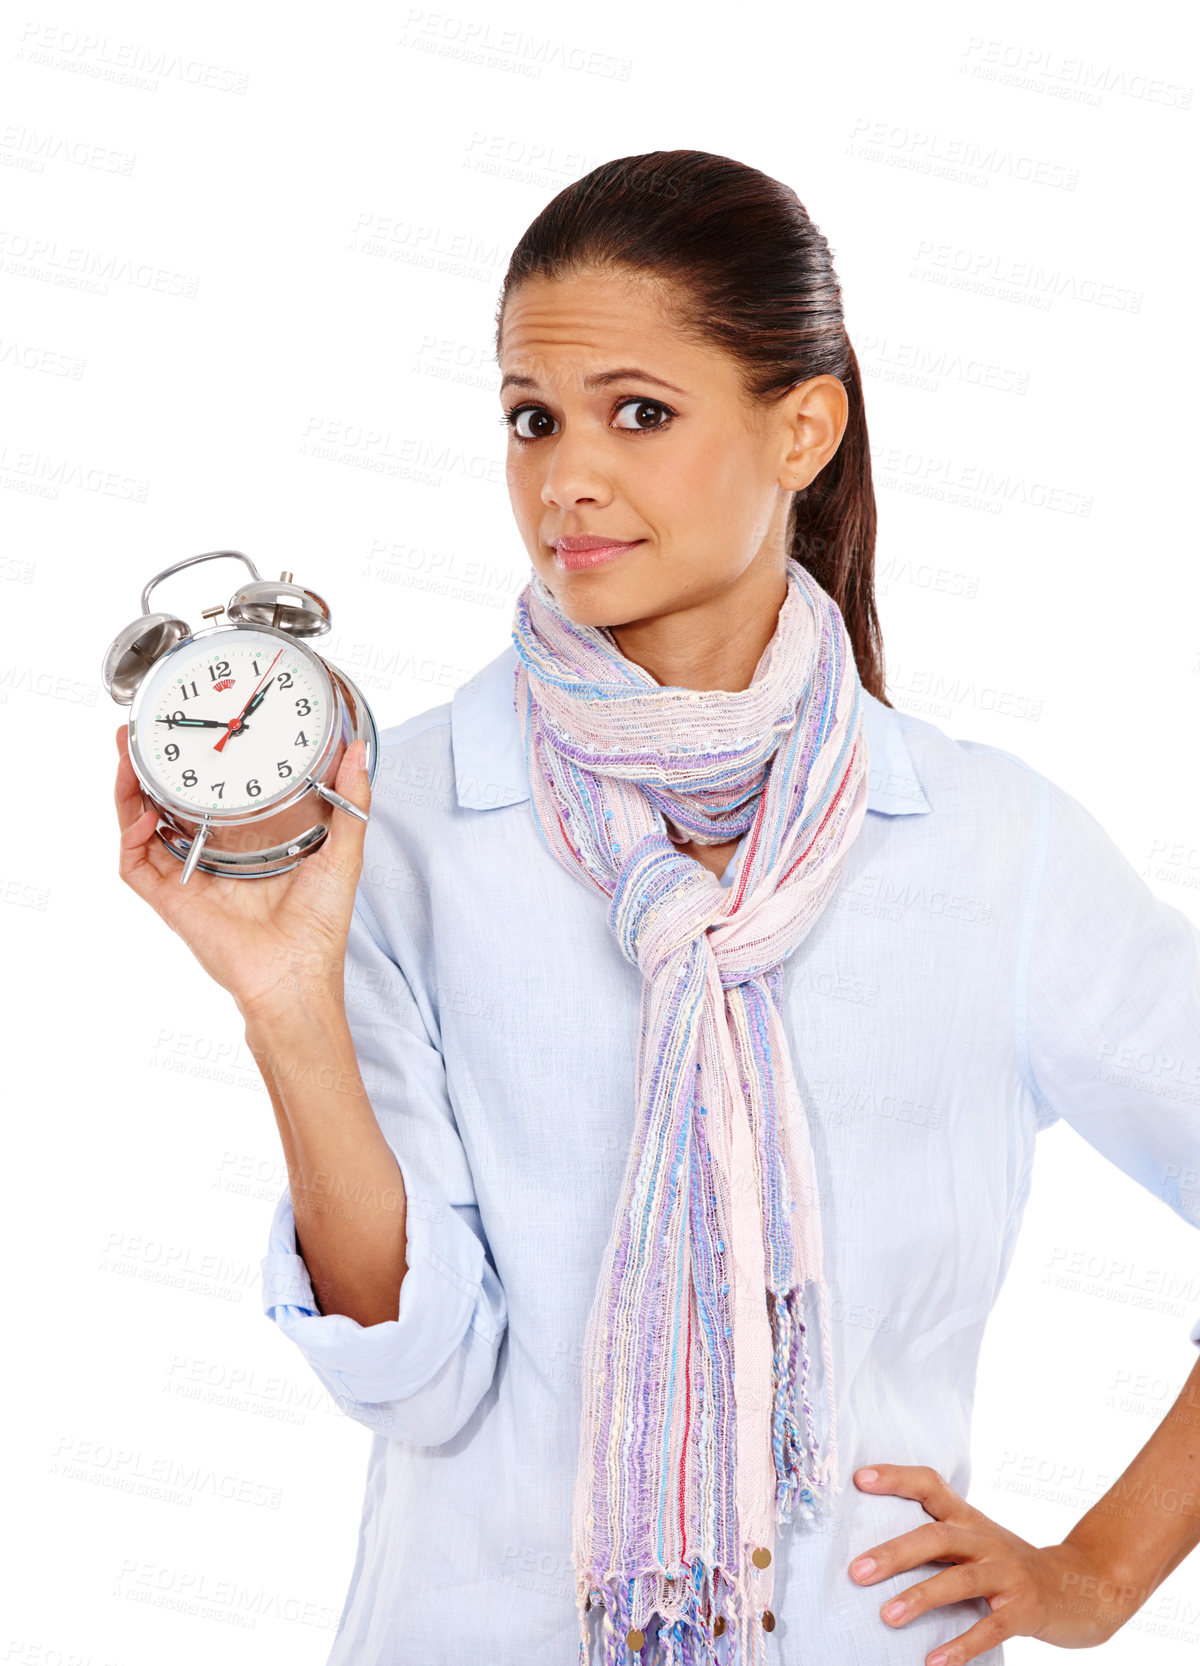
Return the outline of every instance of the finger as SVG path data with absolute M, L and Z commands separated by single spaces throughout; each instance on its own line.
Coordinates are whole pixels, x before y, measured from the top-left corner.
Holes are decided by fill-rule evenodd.
M 1002 1583 L 998 1566 L 995 1562 L 970 1557 L 925 1580 L 916 1583 L 881 1604 L 880 1616 L 891 1628 L 902 1628 L 916 1617 L 940 1606 L 981 1596 L 987 1596 Z
M 119 824 L 123 831 L 144 812 L 140 786 L 129 756 L 127 726 L 123 725 L 116 731 L 116 741 L 119 756 L 114 789 L 114 798 Z
M 368 742 L 364 739 L 357 739 L 344 751 L 335 782 L 335 789 L 363 809 L 369 811 L 371 798 L 371 788 L 367 764 L 369 760 Z
M 144 806 L 141 787 L 129 756 L 127 726 L 121 726 L 116 735 L 119 757 L 114 793 L 114 799 L 121 832 L 119 845 L 118 868 L 120 878 L 148 900 L 154 895 L 167 875 L 172 859 L 155 836 L 158 816 L 156 808 Z
M 918 1500 L 931 1516 L 941 1520 L 953 1515 L 960 1520 L 968 1519 L 977 1513 L 937 1471 L 926 1465 L 898 1465 L 876 1464 L 855 1472 L 854 1479 L 863 1490 L 873 1493 L 889 1493 Z
M 125 831 L 147 813 L 140 782 L 129 754 L 127 728 L 123 727 L 116 732 L 119 757 L 114 788 L 114 798 L 120 827 Z
M 974 1552 L 983 1542 L 979 1535 L 959 1524 L 942 1521 L 931 1521 L 871 1548 L 850 1563 L 848 1572 L 860 1585 L 870 1585 L 926 1563 L 937 1561 L 956 1561 Z
M 122 830 L 120 837 L 118 866 L 119 876 L 144 898 L 151 899 L 159 888 L 165 876 L 156 852 L 161 848 L 156 837 L 157 813 L 152 806 Z
M 331 813 L 327 840 L 329 863 L 337 873 L 357 873 L 361 866 L 367 823 L 335 806 Z M 366 766 L 368 750 L 366 741 L 360 739 L 352 743 L 344 752 L 333 784 L 334 790 L 364 812 L 369 813 L 371 801 L 371 787 Z
M 940 1645 L 926 1658 L 925 1666 L 963 1666 L 1019 1633 L 1010 1619 L 1006 1620 L 1002 1613 L 991 1613 L 949 1643 Z

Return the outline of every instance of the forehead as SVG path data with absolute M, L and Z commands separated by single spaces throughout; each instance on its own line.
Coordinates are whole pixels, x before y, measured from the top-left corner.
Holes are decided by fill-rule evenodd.
M 678 363 L 690 346 L 672 325 L 663 282 L 634 274 L 588 274 L 556 280 L 538 276 L 522 281 L 510 294 L 504 311 L 498 359 L 505 370 L 530 371 L 540 358 L 606 359 L 624 349 L 652 349 L 659 360 L 669 353 Z

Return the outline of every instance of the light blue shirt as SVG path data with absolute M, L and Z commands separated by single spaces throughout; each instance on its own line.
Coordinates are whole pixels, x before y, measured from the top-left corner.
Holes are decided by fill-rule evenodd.
M 345 1411 L 373 1432 L 358 1553 L 329 1666 L 574 1666 L 578 1648 L 570 1535 L 584 1331 L 631 1137 L 640 973 L 620 952 L 601 899 L 557 864 L 537 835 L 512 687 L 511 645 L 446 702 L 384 732 L 346 965 L 346 1008 L 365 1084 L 406 1186 L 408 1263 L 396 1319 L 364 1328 L 346 1315 L 320 1315 L 296 1240 L 289 1195 L 280 1198 L 263 1264 L 265 1308 Z M 1037 1131 L 1059 1118 L 1188 1221 L 1199 1227 L 1200 1107 L 1200 934 L 1184 914 L 1160 900 L 1080 803 L 1013 755 L 889 708 L 864 692 L 870 763 L 868 810 L 831 903 L 784 969 L 781 1012 L 809 1117 L 819 1184 L 834 1343 L 841 1492 L 836 1520 L 819 1532 L 798 1523 L 779 1535 L 771 1658 L 833 1666 L 909 1666 L 989 1612 L 984 1598 L 939 1607 L 893 1631 L 878 1616 L 885 1600 L 943 1568 L 934 1562 L 864 1587 L 846 1574 L 852 1556 L 929 1519 L 917 1501 L 858 1490 L 852 1471 L 874 1458 L 933 1466 L 966 1494 L 973 1387 L 983 1330 L 1011 1259 L 1030 1183 Z M 823 1390 L 812 1397 L 823 1437 Z

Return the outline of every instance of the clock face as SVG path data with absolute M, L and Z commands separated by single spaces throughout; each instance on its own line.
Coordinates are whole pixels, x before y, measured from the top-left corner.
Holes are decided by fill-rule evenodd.
M 324 670 L 291 640 L 249 628 L 236 628 L 204 636 L 175 650 L 148 673 L 138 693 L 135 723 L 140 759 L 151 780 L 195 810 L 245 814 L 291 792 L 321 754 L 332 715 L 333 692 Z

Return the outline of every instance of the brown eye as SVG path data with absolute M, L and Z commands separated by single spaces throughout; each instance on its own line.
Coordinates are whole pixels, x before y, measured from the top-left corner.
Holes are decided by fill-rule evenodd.
M 554 431 L 546 425 L 552 424 L 554 419 L 544 407 L 530 406 L 524 406 L 513 409 L 504 419 L 517 439 L 525 441 L 546 437 L 548 432 Z M 527 419 L 529 426 L 521 426 Z
M 673 414 L 670 409 L 659 401 L 642 398 L 632 398 L 622 402 L 617 411 L 632 410 L 634 414 L 634 421 L 630 424 L 617 424 L 625 431 L 637 431 L 648 432 L 667 426 Z M 648 413 L 661 415 L 666 420 L 642 420 Z

